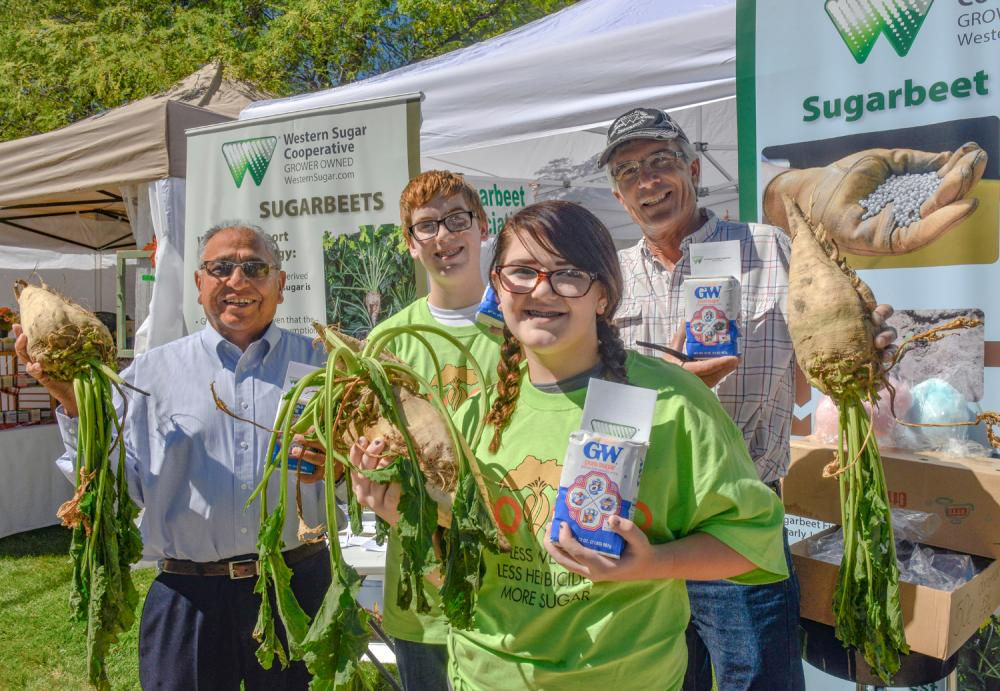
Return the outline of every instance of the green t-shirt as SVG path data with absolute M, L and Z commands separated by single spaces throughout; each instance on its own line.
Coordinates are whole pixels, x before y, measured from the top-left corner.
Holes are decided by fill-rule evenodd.
M 431 334 L 421 333 L 432 345 L 442 370 L 438 372 L 426 349 L 415 337 L 400 336 L 389 343 L 388 349 L 436 387 L 440 379 L 445 391 L 445 399 L 451 410 L 456 411 L 470 396 L 480 392 L 482 387 L 475 372 L 459 349 L 444 339 Z M 392 532 L 388 541 L 383 602 L 384 606 L 383 627 L 391 636 L 410 641 L 437 644 L 445 644 L 449 624 L 439 609 L 440 598 L 436 588 L 428 583 L 427 592 L 431 607 L 431 614 L 418 614 L 410 610 L 401 610 L 396 604 L 400 576 L 401 550 L 400 540 Z M 444 329 L 468 348 L 488 378 L 487 387 L 495 381 L 502 337 L 486 326 L 480 324 L 458 327 L 445 327 L 434 319 L 429 310 L 426 297 L 417 300 L 407 307 L 376 326 L 371 335 L 376 335 L 391 327 L 417 324 L 434 326 Z
M 587 387 L 566 393 L 543 393 L 523 377 L 518 402 L 496 455 L 487 450 L 493 429 L 488 426 L 476 454 L 491 490 L 492 508 L 513 548 L 509 554 L 487 556 L 487 572 L 480 592 L 473 631 L 452 630 L 448 642 L 449 672 L 455 689 L 673 689 L 681 686 L 686 662 L 684 634 L 690 615 L 684 580 L 668 579 L 596 584 L 553 563 L 543 544 L 545 526 L 551 521 L 569 434 L 579 428 Z M 757 569 L 732 580 L 747 584 L 775 582 L 787 577 L 782 540 L 783 509 L 777 495 L 759 481 L 741 435 L 710 390 L 694 376 L 664 361 L 630 353 L 626 364 L 630 384 L 659 391 L 649 449 L 646 455 L 634 519 L 654 544 L 667 542 L 698 531 L 711 534 L 757 565 Z

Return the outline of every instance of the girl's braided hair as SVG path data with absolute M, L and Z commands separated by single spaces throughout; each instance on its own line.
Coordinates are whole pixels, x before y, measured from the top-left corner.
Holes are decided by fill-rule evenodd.
M 551 253 L 561 257 L 575 267 L 595 274 L 605 290 L 607 304 L 602 314 L 597 316 L 598 351 L 606 373 L 616 380 L 626 381 L 625 361 L 626 349 L 612 320 L 621 300 L 623 281 L 616 250 L 609 232 L 597 217 L 580 205 L 560 200 L 550 200 L 534 204 L 523 209 L 509 219 L 499 234 L 491 267 L 491 279 L 497 292 L 503 289 L 496 283 L 496 272 L 508 248 L 517 235 L 527 236 Z M 506 326 L 498 368 L 497 394 L 486 420 L 495 430 L 489 449 L 494 453 L 499 449 L 503 431 L 514 411 L 520 388 L 524 355 L 523 347 Z

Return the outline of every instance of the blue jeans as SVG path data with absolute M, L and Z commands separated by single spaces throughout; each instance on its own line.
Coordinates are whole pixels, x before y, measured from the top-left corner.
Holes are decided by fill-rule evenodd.
M 447 669 L 447 645 L 428 644 L 393 638 L 397 667 L 405 691 L 448 691 L 449 687 Z
M 719 691 L 804 691 L 804 681 L 799 633 L 799 582 L 793 571 L 786 533 L 784 533 L 784 550 L 790 578 L 779 583 L 757 586 L 745 586 L 726 581 L 687 581 L 691 610 L 691 620 L 686 633 L 688 649 L 688 666 L 683 687 L 684 691 L 711 691 L 713 671 Z

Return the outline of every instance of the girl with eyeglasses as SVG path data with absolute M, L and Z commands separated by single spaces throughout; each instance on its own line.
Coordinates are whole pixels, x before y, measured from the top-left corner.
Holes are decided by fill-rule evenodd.
M 509 219 L 499 236 L 490 275 L 506 322 L 496 389 L 487 421 L 490 425 L 476 454 L 490 490 L 490 504 L 513 549 L 507 554 L 489 555 L 472 631 L 452 630 L 448 639 L 449 672 L 454 689 L 656 689 L 681 687 L 686 659 L 684 638 L 689 612 L 684 580 L 728 578 L 743 583 L 773 582 L 788 577 L 780 538 L 784 512 L 776 495 L 758 480 L 741 435 L 709 389 L 676 365 L 625 350 L 612 320 L 622 292 L 622 279 L 612 238 L 597 218 L 578 205 L 550 200 L 527 207 Z M 618 560 L 580 546 L 565 525 L 556 543 L 547 538 L 569 434 L 579 428 L 589 378 L 602 378 L 658 391 L 653 428 L 633 520 L 611 516 L 604 525 L 624 537 L 626 548 Z M 359 497 L 386 518 L 395 515 L 395 490 L 355 477 Z M 356 447 L 352 461 L 377 468 L 379 444 L 368 454 Z

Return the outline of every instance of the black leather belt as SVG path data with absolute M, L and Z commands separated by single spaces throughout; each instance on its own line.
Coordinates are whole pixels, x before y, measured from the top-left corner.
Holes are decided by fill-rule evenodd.
M 158 565 L 160 571 L 172 574 L 198 576 L 227 576 L 233 580 L 253 577 L 259 575 L 257 555 L 247 555 L 228 560 L 223 560 L 212 562 L 197 562 L 175 559 L 165 559 L 159 560 Z M 291 566 L 327 549 L 325 541 L 314 543 L 304 544 L 296 548 L 283 552 L 283 556 L 287 565 Z

